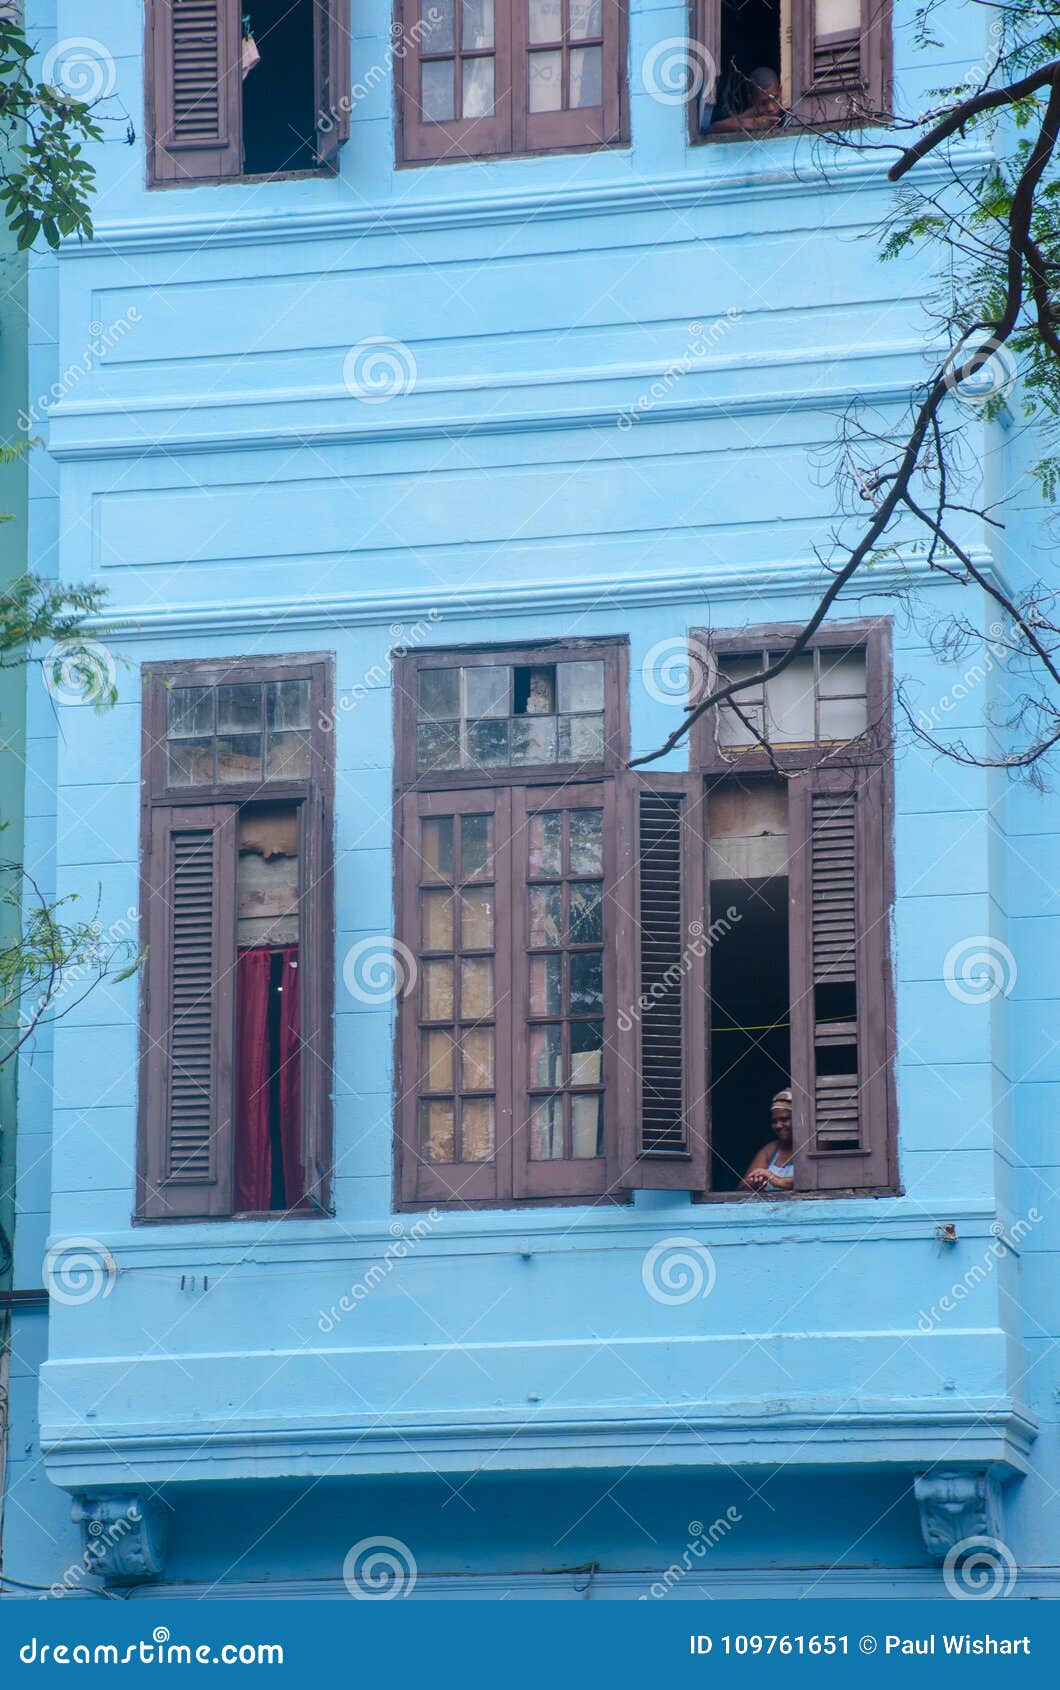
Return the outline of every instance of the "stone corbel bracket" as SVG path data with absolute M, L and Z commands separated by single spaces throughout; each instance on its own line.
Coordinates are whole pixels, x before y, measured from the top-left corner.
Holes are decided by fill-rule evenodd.
M 938 1560 L 944 1560 L 950 1550 L 970 1538 L 1000 1539 L 1002 1520 L 999 1483 L 996 1477 L 985 1470 L 929 1474 L 915 1477 L 914 1491 L 919 1507 L 923 1539 L 930 1554 Z
M 134 1584 L 160 1579 L 164 1569 L 167 1543 L 167 1513 L 159 1502 L 132 1494 L 75 1498 L 71 1518 L 80 1526 L 86 1567 L 109 1584 Z

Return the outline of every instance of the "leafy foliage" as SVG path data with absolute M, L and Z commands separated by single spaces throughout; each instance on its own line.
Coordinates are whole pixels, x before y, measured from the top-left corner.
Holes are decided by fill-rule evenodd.
M 0 200 L 7 225 L 15 233 L 18 250 L 26 250 L 42 234 L 49 247 L 58 247 L 61 237 L 75 234 L 91 238 L 90 198 L 96 173 L 83 152 L 85 142 L 102 140 L 104 134 L 91 105 L 33 77 L 29 66 L 35 51 L 19 22 L 0 20 Z

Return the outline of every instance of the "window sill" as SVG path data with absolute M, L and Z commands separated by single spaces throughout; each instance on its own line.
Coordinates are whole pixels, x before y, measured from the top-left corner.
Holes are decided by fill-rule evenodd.
M 149 180 L 147 185 L 150 192 L 163 191 L 174 189 L 181 190 L 203 186 L 225 186 L 248 185 L 282 182 L 293 182 L 335 177 L 339 174 L 335 165 L 327 164 L 298 170 L 269 173 L 251 173 L 234 176 L 191 177 L 173 180 Z

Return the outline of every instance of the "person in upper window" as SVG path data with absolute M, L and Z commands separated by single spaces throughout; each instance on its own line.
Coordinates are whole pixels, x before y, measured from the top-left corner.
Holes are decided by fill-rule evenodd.
M 771 1107 L 771 1126 L 775 1136 L 760 1148 L 750 1163 L 739 1188 L 760 1193 L 790 1192 L 793 1188 L 794 1171 L 793 1156 L 792 1093 L 790 1089 L 783 1089 L 774 1096 Z
M 709 122 L 709 133 L 758 133 L 779 127 L 785 115 L 781 101 L 781 83 L 777 72 L 769 67 L 761 66 L 752 71 L 749 77 L 741 78 L 747 104 L 738 113 Z

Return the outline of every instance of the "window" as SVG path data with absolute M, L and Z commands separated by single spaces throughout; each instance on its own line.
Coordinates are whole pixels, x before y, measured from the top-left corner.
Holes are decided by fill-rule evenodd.
M 418 653 L 400 661 L 396 691 L 397 772 L 401 816 L 397 855 L 399 937 L 417 962 L 399 1028 L 399 1176 L 405 1205 L 615 1200 L 638 1188 L 671 1188 L 719 1198 L 736 1194 L 753 1155 L 768 1138 L 772 1094 L 792 1087 L 795 1119 L 794 1190 L 801 1194 L 892 1189 L 891 1010 L 888 947 L 889 663 L 885 628 L 875 623 L 832 627 L 736 711 L 722 708 L 696 723 L 688 774 L 628 770 L 624 645 L 618 641 L 576 646 Z M 797 631 L 780 627 L 730 636 L 691 634 L 692 653 L 706 653 L 709 675 L 756 673 Z
M 338 147 L 349 136 L 350 0 L 148 0 L 145 59 L 149 181 L 152 185 L 214 181 L 250 175 L 278 176 L 335 165 Z
M 416 985 L 403 1003 L 400 1048 L 402 1192 L 405 1201 L 493 1202 L 606 1196 L 617 1184 L 618 984 L 604 961 L 617 953 L 625 929 L 618 883 L 617 775 L 628 757 L 625 715 L 625 643 L 617 641 L 521 649 L 416 654 L 402 660 L 396 691 L 398 783 L 403 792 L 398 895 L 401 940 L 417 958 Z
M 693 0 L 694 28 L 718 75 L 708 76 L 692 102 L 692 135 L 706 139 L 779 133 L 803 125 L 835 125 L 869 120 L 886 112 L 889 98 L 890 52 L 890 0 Z
M 706 779 L 707 888 L 711 943 L 708 967 L 712 1191 L 735 1191 L 753 1153 L 767 1137 L 770 1094 L 790 1085 L 793 1095 L 796 1190 L 881 1189 L 893 1184 L 892 1009 L 889 959 L 890 667 L 885 628 L 878 623 L 825 627 L 778 676 L 702 717 L 693 727 L 692 760 Z M 749 676 L 776 661 L 798 629 L 776 628 L 728 636 L 693 631 L 692 650 L 709 653 L 706 681 Z
M 329 1154 L 331 923 L 329 821 L 332 786 L 330 739 L 319 726 L 328 720 L 329 665 L 319 657 L 154 666 L 144 671 L 143 941 L 148 953 L 143 982 L 139 1214 L 151 1219 L 326 1211 L 328 1202 Z
M 624 76 L 625 52 L 625 0 L 401 0 L 399 13 L 406 51 L 398 60 L 401 157 L 407 162 L 450 161 L 489 155 L 599 147 L 627 138 Z

